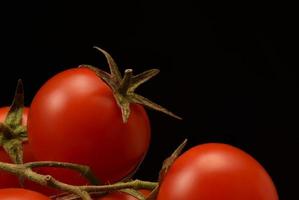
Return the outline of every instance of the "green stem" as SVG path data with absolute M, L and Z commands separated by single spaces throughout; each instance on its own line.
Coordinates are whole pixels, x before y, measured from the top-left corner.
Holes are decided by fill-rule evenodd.
M 125 189 L 130 188 L 138 190 L 140 189 L 144 189 L 153 190 L 158 184 L 157 182 L 153 182 L 138 180 L 135 180 L 127 182 L 122 182 L 109 185 L 93 186 L 80 186 L 81 189 L 90 192 L 102 192 L 100 191 L 107 192 L 117 190 Z
M 0 170 L 2 170 L 18 176 L 19 177 L 25 178 L 44 186 L 55 188 L 61 190 L 65 192 L 74 194 L 79 197 L 83 200 L 92 200 L 90 194 L 90 193 L 103 194 L 110 191 L 125 189 L 147 189 L 151 190 L 157 187 L 158 183 L 138 180 L 134 180 L 129 182 L 122 182 L 109 185 L 103 185 L 99 186 L 95 185 L 90 185 L 86 186 L 86 185 L 79 186 L 67 184 L 57 180 L 53 177 L 49 175 L 43 175 L 36 172 L 32 170 L 32 168 L 41 167 L 60 167 L 69 168 L 74 170 L 79 171 L 83 174 L 89 174 L 90 172 L 89 167 L 84 166 L 76 164 L 59 162 L 45 161 L 40 162 L 33 162 L 22 164 L 15 164 L 0 162 Z
M 0 169 L 16 175 L 19 177 L 26 178 L 41 185 L 46 186 L 47 186 L 58 189 L 68 192 L 73 193 L 79 196 L 84 200 L 92 200 L 89 194 L 85 191 L 80 188 L 80 187 L 64 183 L 57 180 L 51 176 L 49 175 L 44 175 L 34 172 L 31 168 L 27 167 L 31 165 L 21 164 L 12 164 L 8 163 L 0 162 Z
M 40 161 L 36 162 L 29 162 L 24 164 L 25 167 L 30 168 L 46 167 L 50 167 L 67 168 L 76 171 L 89 180 L 91 184 L 96 185 L 100 184 L 99 183 L 99 181 L 97 178 L 93 173 L 89 166 L 82 165 L 71 163 L 64 162 L 48 161 Z

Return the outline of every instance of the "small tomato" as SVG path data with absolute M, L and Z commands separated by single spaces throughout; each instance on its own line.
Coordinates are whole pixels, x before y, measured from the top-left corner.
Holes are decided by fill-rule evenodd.
M 40 193 L 30 190 L 23 189 L 19 188 L 7 188 L 5 189 L 0 189 L 0 199 L 3 200 L 51 200 L 49 197 L 45 196 Z
M 127 123 L 123 123 L 122 119 L 121 112 L 115 100 L 111 89 L 92 70 L 85 68 L 74 68 L 62 72 L 56 75 L 46 82 L 37 93 L 32 102 L 28 119 L 28 136 L 37 160 L 49 160 L 75 163 L 90 166 L 93 171 L 99 179 L 105 183 L 118 181 L 130 173 L 140 162 L 146 154 L 150 140 L 150 126 L 148 117 L 143 107 L 136 104 L 131 105 L 131 113 Z M 74 184 L 84 184 L 87 182 L 76 173 L 70 170 L 66 170 L 56 169 L 55 173 L 52 169 L 48 169 L 47 172 L 62 181 Z
M 160 188 L 157 200 L 241 200 L 278 200 L 278 195 L 272 180 L 263 167 L 252 157 L 243 151 L 230 145 L 213 143 L 199 145 L 187 151 L 178 158 L 171 167 L 164 178 Z

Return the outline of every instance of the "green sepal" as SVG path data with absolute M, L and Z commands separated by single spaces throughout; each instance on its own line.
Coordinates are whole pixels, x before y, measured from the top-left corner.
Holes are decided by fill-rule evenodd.
M 11 139 L 4 142 L 2 146 L 3 146 L 3 148 L 8 154 L 12 162 L 16 164 L 22 164 L 23 162 L 23 149 L 22 142 L 24 142 L 20 139 L 14 138 L 16 139 Z
M 21 79 L 19 79 L 18 82 L 16 89 L 14 98 L 12 104 L 4 122 L 6 124 L 13 128 L 18 126 L 21 125 L 22 125 L 22 118 L 24 106 L 24 94 L 23 85 Z
M 22 81 L 19 78 L 15 93 L 14 98 L 6 117 L 3 123 L 0 123 L 0 144 L 9 156 L 12 162 L 18 164 L 23 164 L 23 148 L 22 143 L 27 140 L 27 128 L 22 125 L 22 121 L 24 106 L 24 93 Z
M 175 150 L 170 156 L 163 161 L 162 167 L 159 173 L 159 182 L 158 186 L 154 188 L 147 198 L 144 200 L 155 200 L 157 197 L 160 187 L 161 183 L 162 183 L 165 176 L 175 161 L 181 154 L 183 150 L 187 143 L 187 139 L 185 139 Z
M 107 84 L 112 90 L 116 101 L 121 110 L 123 123 L 126 123 L 130 115 L 130 104 L 133 103 L 139 104 L 166 114 L 174 118 L 179 119 L 183 119 L 167 109 L 157 104 L 142 96 L 135 93 L 136 88 L 158 74 L 160 70 L 156 69 L 151 69 L 137 75 L 133 75 L 133 69 L 126 69 L 123 77 L 120 72 L 116 63 L 109 53 L 102 49 L 97 47 L 94 47 L 102 53 L 103 53 L 107 60 L 110 70 L 110 74 L 102 70 L 89 65 L 81 65 L 78 67 L 85 67 L 90 69 L 94 71 L 98 77 L 104 80 Z

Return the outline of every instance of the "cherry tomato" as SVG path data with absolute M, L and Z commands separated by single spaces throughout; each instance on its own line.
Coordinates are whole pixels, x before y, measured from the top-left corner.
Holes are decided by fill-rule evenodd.
M 18 187 L 20 186 L 19 183 L 18 178 L 14 175 L 11 174 L 0 170 L 0 188 L 14 187 Z M 30 146 L 29 146 L 28 142 L 24 142 L 23 145 L 24 162 L 29 162 L 34 161 L 34 157 Z M 11 160 L 7 154 L 4 150 L 2 146 L 0 146 L 0 161 L 3 162 L 11 163 Z M 0 122 L 4 122 L 4 121 L 9 110 L 9 107 L 3 107 L 1 108 L 0 109 Z M 27 108 L 25 108 L 23 112 L 22 124 L 25 125 L 27 124 L 27 117 L 29 109 Z
M 270 177 L 263 167 L 253 158 L 243 151 L 235 147 L 225 144 L 209 143 L 207 144 L 199 145 L 187 151 L 176 160 L 166 175 L 161 185 L 157 200 L 181 200 L 185 199 L 190 200 L 278 200 L 278 195 L 274 185 Z
M 98 198 L 95 200 L 136 200 L 136 198 L 131 195 L 121 192 L 112 192 L 114 193 L 109 193 L 109 194 L 103 197 Z M 149 195 L 150 193 L 150 191 L 148 190 L 140 190 L 140 191 L 144 196 L 145 194 L 145 197 Z
M 29 190 L 18 188 L 8 188 L 4 189 L 0 189 L 0 199 L 3 200 L 51 200 L 50 198 L 39 193 L 31 190 Z
M 61 72 L 53 77 L 44 84 L 37 93 L 32 102 L 28 120 L 28 129 L 29 141 L 38 160 L 51 160 L 76 163 L 90 166 L 93 171 L 100 180 L 105 183 L 114 182 L 120 180 L 128 174 L 138 165 L 145 155 L 149 146 L 150 138 L 150 126 L 147 114 L 142 106 L 138 105 L 131 105 L 131 112 L 130 117 L 127 123 L 122 122 L 121 112 L 114 98 L 112 91 L 92 70 L 85 68 L 75 68 Z M 86 182 L 72 171 L 68 171 L 57 170 L 55 174 L 57 179 L 74 184 L 81 184 Z M 53 173 L 49 170 L 49 174 Z

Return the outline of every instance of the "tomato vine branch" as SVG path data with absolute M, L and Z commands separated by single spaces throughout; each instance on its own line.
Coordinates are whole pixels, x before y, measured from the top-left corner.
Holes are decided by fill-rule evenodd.
M 110 191 L 125 189 L 129 188 L 134 189 L 147 189 L 152 190 L 157 186 L 157 182 L 151 182 L 138 180 L 134 180 L 129 182 L 110 184 L 112 185 L 91 185 L 77 186 L 64 183 L 60 181 L 49 175 L 43 175 L 36 172 L 32 170 L 32 168 L 41 167 L 62 167 L 72 169 L 77 171 L 86 176 L 86 177 L 93 176 L 88 166 L 81 165 L 70 163 L 57 162 L 45 161 L 39 162 L 31 162 L 23 164 L 15 164 L 0 162 L 0 169 L 18 176 L 18 177 L 22 177 L 28 179 L 41 185 L 59 189 L 66 192 L 72 193 L 78 196 L 84 200 L 91 200 L 91 197 L 89 193 L 93 192 L 97 192 L 97 194 L 103 194 Z
M 120 182 L 112 184 L 106 185 L 84 185 L 78 186 L 64 183 L 56 179 L 50 175 L 45 175 L 37 173 L 32 169 L 39 167 L 59 167 L 66 168 L 77 171 L 87 178 L 92 184 L 96 184 L 97 180 L 88 166 L 71 163 L 50 161 L 39 161 L 35 162 L 29 162 L 22 164 L 14 164 L 10 163 L 0 162 L 0 170 L 6 171 L 19 177 L 20 178 L 25 178 L 44 186 L 55 188 L 60 190 L 66 192 L 63 197 L 72 196 L 71 200 L 80 198 L 83 200 L 91 200 L 91 194 L 102 195 L 115 190 L 131 192 L 128 190 L 133 189 L 131 190 L 147 189 L 152 191 L 151 195 L 145 200 L 150 200 L 154 199 L 157 194 L 159 187 L 159 183 L 139 180 L 134 180 L 126 182 Z M 181 153 L 186 144 L 187 140 L 184 140 L 182 144 L 178 146 L 176 150 L 164 161 L 160 173 L 159 181 L 162 181 L 162 178 L 176 159 Z M 137 199 L 143 200 L 146 199 L 142 197 Z
M 91 170 L 89 166 L 76 164 L 72 163 L 61 162 L 49 161 L 40 161 L 36 162 L 29 162 L 24 164 L 25 167 L 31 169 L 41 167 L 50 167 L 67 168 L 76 171 L 89 180 L 91 184 L 96 185 L 100 184 L 99 183 L 99 181 L 96 177 Z

